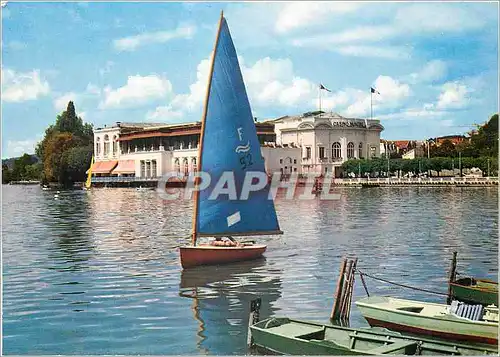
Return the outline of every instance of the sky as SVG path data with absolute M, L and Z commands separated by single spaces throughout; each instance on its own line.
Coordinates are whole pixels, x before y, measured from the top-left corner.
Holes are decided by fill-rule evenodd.
M 318 88 L 320 82 L 332 92 L 321 91 L 321 109 L 352 118 L 370 118 L 370 86 L 380 92 L 373 94 L 373 119 L 379 119 L 384 127 L 380 137 L 390 140 L 417 140 L 444 135 L 467 133 L 475 123 L 482 124 L 498 111 L 498 2 L 310 2 L 123 2 L 27 3 L 2 0 L 2 97 L 2 159 L 32 152 L 48 127 L 72 100 L 79 115 L 97 128 L 117 122 L 133 122 L 173 123 L 200 121 L 208 79 L 209 61 L 214 44 L 220 12 L 224 12 L 238 55 L 253 114 L 260 121 L 319 109 Z

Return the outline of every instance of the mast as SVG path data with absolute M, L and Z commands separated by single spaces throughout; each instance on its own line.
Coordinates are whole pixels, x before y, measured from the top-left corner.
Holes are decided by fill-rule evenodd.
M 209 98 L 210 93 L 215 60 L 216 56 L 216 52 L 222 26 L 223 16 L 223 11 L 221 12 L 218 29 L 210 66 L 209 79 L 206 94 L 203 114 L 201 123 L 200 142 L 199 142 L 197 167 L 200 169 L 202 168 L 202 159 L 203 141 L 205 129 L 205 123 L 207 114 Z M 199 205 L 199 192 L 197 189 L 200 181 L 195 179 L 194 205 L 193 224 L 192 243 L 195 247 L 197 239 L 197 225 Z

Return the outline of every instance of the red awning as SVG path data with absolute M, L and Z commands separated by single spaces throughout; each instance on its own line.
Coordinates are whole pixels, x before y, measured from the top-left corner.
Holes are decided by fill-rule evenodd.
M 109 161 L 95 162 L 93 166 L 92 167 L 92 173 L 100 173 L 98 174 L 110 173 L 116 166 L 118 162 L 119 161 L 113 160 L 115 161 Z
M 118 162 L 118 166 L 114 169 L 112 173 L 115 174 L 131 173 L 135 173 L 135 161 L 133 160 L 121 160 Z

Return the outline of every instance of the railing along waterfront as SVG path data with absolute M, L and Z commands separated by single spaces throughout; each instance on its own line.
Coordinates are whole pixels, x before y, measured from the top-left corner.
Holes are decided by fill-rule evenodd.
M 364 184 L 393 185 L 429 185 L 433 184 L 444 185 L 498 185 L 499 177 L 434 177 L 430 178 L 354 178 L 342 179 L 338 178 L 333 181 L 335 185 L 356 185 Z

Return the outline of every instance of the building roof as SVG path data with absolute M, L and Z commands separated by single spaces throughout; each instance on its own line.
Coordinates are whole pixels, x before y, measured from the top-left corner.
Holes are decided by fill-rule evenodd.
M 186 135 L 199 135 L 201 130 L 201 122 L 191 122 L 189 123 L 167 124 L 145 127 L 137 127 L 136 129 L 120 134 L 119 141 L 126 141 L 135 139 L 155 137 L 181 136 Z M 274 130 L 274 124 L 270 123 L 256 122 L 257 134 L 262 134 L 275 135 Z

